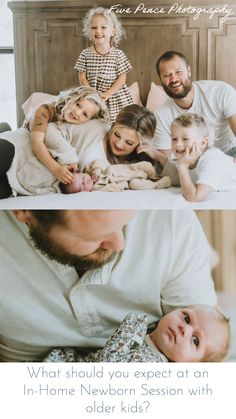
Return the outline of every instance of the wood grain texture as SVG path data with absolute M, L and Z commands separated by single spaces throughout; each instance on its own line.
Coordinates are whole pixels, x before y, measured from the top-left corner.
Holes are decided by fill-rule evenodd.
M 126 52 L 133 66 L 133 70 L 128 76 L 128 84 L 138 80 L 140 88 L 142 101 L 145 105 L 151 82 L 159 83 L 155 67 L 158 57 L 167 50 L 178 50 L 186 55 L 192 68 L 192 80 L 203 79 L 215 79 L 227 81 L 236 87 L 236 74 L 234 70 L 236 65 L 236 59 L 233 53 L 235 47 L 236 33 L 236 7 L 233 0 L 228 2 L 232 15 L 222 24 L 223 13 L 216 14 L 211 19 L 209 14 L 201 14 L 198 19 L 194 19 L 194 14 L 169 12 L 173 1 L 165 0 L 160 4 L 152 0 L 144 3 L 146 9 L 163 8 L 164 13 L 151 13 L 135 12 L 139 3 L 133 0 L 124 3 L 126 8 L 130 8 L 131 13 L 125 13 L 117 14 L 128 35 L 122 42 L 119 47 Z M 14 21 L 14 31 L 18 124 L 22 124 L 23 116 L 20 105 L 35 91 L 41 91 L 52 94 L 56 94 L 61 90 L 78 84 L 78 77 L 73 67 L 79 54 L 90 43 L 84 37 L 81 31 L 83 18 L 88 10 L 94 6 L 94 2 L 90 0 L 69 1 L 14 1 L 8 4 L 13 13 Z M 207 9 L 219 7 L 213 0 L 205 0 L 201 6 Z M 102 0 L 98 5 L 110 7 L 111 1 Z M 194 1 L 184 3 L 197 7 L 199 2 Z

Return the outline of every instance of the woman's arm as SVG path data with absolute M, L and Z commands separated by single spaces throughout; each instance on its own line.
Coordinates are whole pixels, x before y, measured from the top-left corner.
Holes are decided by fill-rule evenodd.
M 119 91 L 122 86 L 126 83 L 126 73 L 119 75 L 118 77 L 111 87 L 106 91 L 100 93 L 101 97 L 105 100 L 107 100 L 113 95 Z
M 153 146 L 149 144 L 141 144 L 141 145 L 137 147 L 137 154 L 139 154 L 143 152 L 149 156 L 152 159 L 159 162 L 162 168 L 166 165 L 168 158 L 170 155 L 171 154 L 171 150 L 158 150 Z

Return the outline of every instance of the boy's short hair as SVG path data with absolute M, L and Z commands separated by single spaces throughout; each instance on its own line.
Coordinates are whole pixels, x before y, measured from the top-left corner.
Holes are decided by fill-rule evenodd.
M 214 144 L 214 138 L 210 128 L 206 121 L 206 120 L 202 115 L 195 113 L 183 113 L 177 117 L 173 120 L 171 126 L 176 125 L 187 128 L 195 127 L 196 128 L 201 132 L 202 136 L 208 139 L 207 149 L 213 146 Z
M 219 362 L 225 360 L 228 354 L 230 343 L 230 321 L 218 308 L 214 307 L 212 307 L 212 311 L 213 309 L 217 320 L 219 324 L 222 329 L 222 334 L 224 334 L 224 338 L 220 347 L 215 350 L 211 353 L 205 356 L 201 360 L 201 362 Z

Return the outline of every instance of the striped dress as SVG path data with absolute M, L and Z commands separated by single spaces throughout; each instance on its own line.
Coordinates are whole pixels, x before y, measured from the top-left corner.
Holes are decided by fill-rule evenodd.
M 123 51 L 112 46 L 108 54 L 104 55 L 98 54 L 90 47 L 83 50 L 76 63 L 74 69 L 79 72 L 86 72 L 86 77 L 90 86 L 95 88 L 100 92 L 105 92 L 111 87 L 120 75 L 126 73 L 132 69 L 132 67 L 127 57 Z M 126 106 L 133 103 L 133 101 L 129 90 L 126 85 L 123 85 L 118 92 L 111 96 L 106 102 L 110 115 L 111 121 L 114 122 L 119 111 Z

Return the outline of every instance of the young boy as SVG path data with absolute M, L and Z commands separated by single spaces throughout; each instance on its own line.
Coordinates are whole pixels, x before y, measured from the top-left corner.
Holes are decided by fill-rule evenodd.
M 197 202 L 205 200 L 211 191 L 223 191 L 236 189 L 236 166 L 232 157 L 228 156 L 218 149 L 213 147 L 213 141 L 210 137 L 208 127 L 204 118 L 200 115 L 193 113 L 187 113 L 181 115 L 174 120 L 171 125 L 172 149 L 176 159 L 176 167 L 178 172 L 181 189 L 185 199 L 191 202 Z
M 56 349 L 51 352 L 44 361 L 47 362 L 70 362 L 74 361 L 81 362 L 166 362 L 170 361 L 175 362 L 217 362 L 223 360 L 227 353 L 229 345 L 229 322 L 223 314 L 215 308 L 204 305 L 194 305 L 186 308 L 173 310 L 161 318 L 151 333 L 147 334 L 147 322 L 145 314 L 137 314 L 131 313 L 126 316 L 116 331 L 108 340 L 104 348 L 83 357 L 79 355 L 72 349 Z

